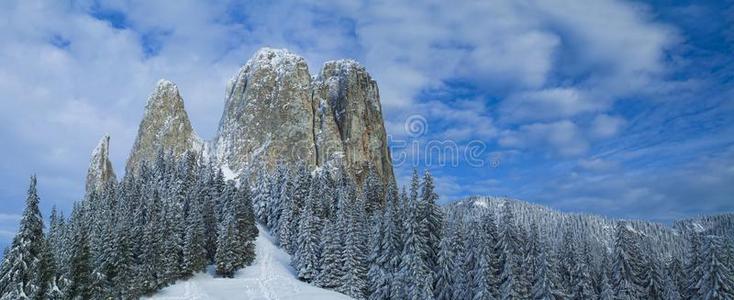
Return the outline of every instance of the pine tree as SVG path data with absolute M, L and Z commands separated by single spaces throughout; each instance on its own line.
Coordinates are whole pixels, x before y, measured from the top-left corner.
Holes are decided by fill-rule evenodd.
M 341 285 L 341 279 L 345 271 L 343 261 L 343 245 L 341 239 L 342 235 L 340 223 L 336 224 L 327 218 L 321 233 L 322 241 L 321 247 L 322 249 L 320 263 L 322 270 L 318 275 L 314 283 L 320 287 L 332 289 L 338 289 Z
M 591 268 L 590 261 L 590 248 L 588 242 L 582 242 L 583 246 L 575 256 L 579 260 L 575 264 L 571 280 L 572 288 L 572 298 L 581 300 L 586 299 L 593 299 L 597 297 L 593 285 L 590 269 Z
M 556 264 L 545 239 L 541 236 L 537 226 L 534 222 L 531 227 L 530 248 L 527 255 L 534 261 L 530 270 L 530 274 L 531 288 L 530 293 L 532 298 L 536 300 L 551 300 L 557 298 L 558 281 L 557 277 L 554 273 L 554 267 Z
M 0 293 L 1 299 L 43 299 L 50 280 L 47 263 L 49 258 L 47 246 L 43 231 L 43 220 L 38 206 L 39 202 L 36 186 L 36 177 L 32 175 L 26 201 L 26 206 L 23 213 L 18 231 L 14 238 L 11 246 L 4 256 L 4 260 L 0 269 Z
M 637 282 L 641 282 L 640 277 L 641 261 L 639 248 L 636 238 L 628 227 L 629 225 L 624 222 L 618 222 L 616 229 L 613 259 L 612 264 L 612 284 L 615 294 L 615 299 L 635 299 L 639 297 L 640 293 L 640 288 Z
M 220 226 L 220 231 L 218 235 L 216 258 L 215 257 L 216 265 L 216 273 L 223 277 L 233 277 L 234 273 L 237 268 L 237 261 L 238 259 L 236 251 L 236 223 L 234 217 L 235 216 L 229 213 Z
M 702 253 L 701 246 L 701 234 L 694 232 L 689 236 L 688 243 L 689 247 L 686 256 L 685 273 L 688 277 L 687 285 L 685 289 L 681 294 L 684 299 L 689 299 L 697 297 L 699 295 L 699 291 L 697 287 L 703 276 L 699 267 L 702 263 L 703 257 L 701 257 Z
M 441 241 L 439 245 L 438 259 L 436 267 L 434 285 L 434 291 L 435 299 L 452 299 L 455 285 L 454 276 L 455 269 L 459 267 L 455 259 L 456 256 L 452 247 L 453 245 L 452 241 L 448 233 L 442 235 Z
M 386 240 L 390 238 L 386 236 L 386 227 L 389 222 L 386 218 L 387 214 L 380 214 L 380 211 L 374 211 L 370 223 L 369 248 L 368 263 L 369 261 L 369 269 L 367 274 L 368 290 L 369 299 L 375 300 L 382 299 L 390 299 L 390 288 L 389 275 L 387 269 L 389 265 L 389 257 L 384 257 L 383 254 L 386 250 L 382 247 L 390 245 Z
M 318 256 L 320 251 L 319 244 L 320 225 L 321 221 L 316 214 L 315 209 L 317 200 L 315 195 L 312 197 L 308 197 L 302 209 L 301 216 L 299 222 L 299 235 L 297 238 L 297 247 L 295 254 L 298 263 L 295 267 L 298 273 L 298 278 L 307 282 L 311 282 L 317 278 L 320 267 L 319 264 L 320 261 Z
M 70 264 L 68 271 L 67 277 L 69 281 L 67 288 L 64 292 L 69 298 L 76 299 L 76 298 L 87 299 L 91 296 L 92 275 L 91 264 L 91 256 L 89 242 L 88 224 L 85 224 L 85 209 L 80 205 L 76 205 L 73 210 L 70 222 L 71 246 L 72 250 Z
M 206 235 L 205 220 L 203 212 L 202 203 L 200 203 L 200 199 L 193 199 L 186 219 L 186 226 L 183 250 L 183 269 L 185 274 L 191 274 L 197 272 L 203 271 L 207 264 L 206 239 Z
M 730 253 L 726 253 L 726 249 L 724 243 L 730 241 L 726 241 L 722 238 L 713 236 L 707 236 L 704 241 L 701 265 L 699 267 L 699 272 L 703 275 L 700 281 L 697 283 L 696 288 L 700 293 L 696 296 L 706 300 L 723 299 L 734 299 L 734 282 L 732 266 L 729 265 Z
M 653 252 L 650 250 L 646 256 L 646 263 L 644 267 L 644 272 L 643 277 L 644 281 L 643 290 L 644 297 L 649 300 L 666 299 L 664 292 L 664 284 L 661 272 L 660 262 L 653 256 Z
M 375 169 L 374 165 L 370 163 L 368 167 L 368 173 L 366 178 L 364 182 L 364 186 L 363 190 L 366 203 L 366 211 L 368 216 L 370 216 L 376 211 L 380 209 L 383 205 L 385 198 L 385 188 Z
M 422 234 L 425 241 L 424 248 L 425 246 L 426 263 L 431 272 L 435 272 L 437 265 L 439 246 L 441 239 L 443 220 L 443 213 L 437 203 L 438 197 L 434 190 L 435 188 L 432 176 L 429 171 L 425 171 L 421 188 L 421 208 L 423 214 L 421 217 L 425 223 L 425 226 L 422 226 Z
M 424 258 L 426 257 L 424 245 L 421 235 L 421 225 L 417 217 L 417 210 L 418 204 L 411 195 L 411 207 L 413 207 L 410 214 L 406 220 L 406 228 L 404 246 L 401 259 L 400 270 L 400 279 L 405 289 L 405 298 L 413 300 L 428 299 L 433 296 L 432 286 L 433 278 Z M 417 184 L 414 184 L 416 192 L 411 192 L 417 199 Z M 414 171 L 414 178 L 418 177 Z
M 341 292 L 357 299 L 363 299 L 367 290 L 367 249 L 365 248 L 367 239 L 364 200 L 360 197 L 347 206 L 347 211 L 343 213 L 348 214 L 348 223 L 345 233 L 345 240 L 343 256 L 344 262 L 344 268 L 346 272 L 342 278 L 343 284 L 339 290 Z
M 667 269 L 668 276 L 671 286 L 666 286 L 666 295 L 677 294 L 677 298 L 682 298 L 683 294 L 687 289 L 687 280 L 686 275 L 683 270 L 683 265 L 678 257 L 673 257 L 668 264 Z
M 520 275 L 521 271 L 520 266 L 523 258 L 522 253 L 519 230 L 516 225 L 513 211 L 510 202 L 506 201 L 504 204 L 502 214 L 502 225 L 496 249 L 500 254 L 500 264 L 501 268 L 500 279 L 500 299 L 515 299 L 523 297 L 527 292 L 523 290 L 523 283 Z
M 462 221 L 457 221 L 457 224 L 454 225 L 454 229 L 449 237 L 451 241 L 450 249 L 454 252 L 454 267 L 451 269 L 453 281 L 451 299 L 467 299 L 471 293 L 470 289 L 471 285 L 467 281 L 467 275 L 464 267 L 466 264 L 464 260 L 467 254 L 466 243 L 466 238 L 464 234 L 465 229 Z

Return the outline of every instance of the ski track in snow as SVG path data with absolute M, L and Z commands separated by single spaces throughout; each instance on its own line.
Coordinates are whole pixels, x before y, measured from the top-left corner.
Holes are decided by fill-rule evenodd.
M 218 278 L 214 276 L 214 270 L 211 265 L 205 273 L 198 273 L 188 280 L 178 281 L 174 284 L 161 290 L 151 297 L 145 299 L 172 300 L 192 299 L 197 300 L 222 299 L 255 299 L 268 300 L 311 299 L 325 300 L 336 299 L 352 299 L 345 295 L 313 286 L 298 280 L 295 275 L 295 271 L 290 265 L 290 256 L 274 244 L 272 238 L 262 227 L 258 227 L 259 233 L 256 242 L 256 259 L 252 265 L 237 271 L 234 278 Z

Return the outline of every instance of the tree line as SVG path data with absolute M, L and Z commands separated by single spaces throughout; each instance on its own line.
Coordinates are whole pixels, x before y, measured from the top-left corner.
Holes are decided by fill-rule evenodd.
M 615 221 L 613 241 L 607 244 L 583 230 L 584 222 L 565 224 L 560 240 L 553 240 L 512 201 L 502 202 L 499 211 L 464 211 L 448 213 L 438 202 L 434 179 L 428 171 L 421 176 L 414 170 L 408 186 L 401 189 L 393 182 L 385 184 L 371 167 L 360 187 L 342 167 L 310 169 L 280 165 L 271 172 L 263 171 L 228 182 L 219 169 L 198 161 L 192 154 L 174 161 L 161 153 L 156 161 L 118 183 L 111 182 L 100 191 L 93 191 L 73 208 L 70 218 L 52 210 L 49 228 L 45 232 L 38 204 L 36 180 L 32 178 L 21 226 L 0 267 L 0 293 L 2 299 L 135 299 L 212 266 L 218 276 L 233 277 L 237 269 L 250 265 L 255 259 L 254 241 L 259 232 L 255 223 L 260 223 L 290 256 L 299 280 L 361 299 L 734 299 L 734 263 L 732 241 L 726 237 L 692 231 L 681 232 L 687 241 L 679 250 L 660 252 L 632 222 Z
M 66 217 L 54 208 L 51 213 L 48 229 L 44 232 L 44 221 L 39 210 L 35 176 L 31 178 L 26 205 L 17 234 L 9 248 L 5 252 L 0 270 L 0 299 L 136 299 L 143 295 L 148 295 L 180 279 L 185 279 L 213 264 L 217 275 L 231 278 L 236 270 L 249 264 L 255 259 L 254 241 L 258 234 L 253 211 L 251 194 L 246 182 L 240 184 L 240 188 L 232 181 L 225 181 L 220 170 L 197 161 L 194 155 L 187 155 L 180 160 L 161 153 L 153 164 L 144 164 L 137 174 L 126 175 L 121 182 L 108 182 L 101 190 L 89 192 L 82 201 L 75 204 L 70 216 Z

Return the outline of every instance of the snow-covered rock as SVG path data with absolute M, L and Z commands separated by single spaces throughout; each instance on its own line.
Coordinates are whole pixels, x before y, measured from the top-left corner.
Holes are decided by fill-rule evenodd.
M 109 158 L 109 148 L 110 136 L 106 134 L 100 141 L 92 153 L 86 179 L 86 193 L 90 193 L 93 191 L 98 191 L 107 183 L 116 181 L 116 176 Z
M 154 160 L 160 150 L 178 156 L 190 151 L 201 153 L 204 144 L 194 131 L 184 107 L 184 103 L 177 86 L 173 82 L 161 79 L 148 100 L 143 118 L 138 129 L 138 134 L 126 165 L 126 172 L 133 173 L 145 162 Z
M 264 228 L 259 228 L 259 234 L 256 241 L 256 259 L 252 265 L 238 271 L 233 278 L 220 278 L 213 276 L 212 268 L 206 273 L 198 273 L 192 278 L 184 281 L 180 281 L 158 292 L 148 299 L 173 300 L 195 299 L 199 300 L 220 299 L 281 299 L 285 300 L 290 299 L 306 300 L 311 299 L 321 300 L 340 299 L 352 299 L 348 296 L 332 291 L 318 288 L 298 280 L 295 275 L 295 271 L 290 266 L 290 256 L 274 244 L 272 238 Z
M 317 77 L 313 78 L 304 59 L 284 49 L 263 48 L 257 52 L 229 83 L 226 93 L 226 103 L 214 145 L 216 158 L 221 165 L 226 165 L 236 172 L 246 172 L 254 168 L 271 170 L 279 163 L 302 163 L 310 167 L 327 166 L 337 160 L 342 160 L 360 187 L 370 163 L 374 165 L 379 176 L 387 183 L 394 180 L 377 85 L 362 65 L 352 60 L 342 60 L 327 62 Z
M 369 164 L 373 165 L 378 176 L 386 183 L 394 180 L 391 157 L 387 144 L 387 137 L 382 114 L 378 86 L 363 66 L 352 60 L 338 60 L 325 63 L 319 75 L 313 85 L 313 97 L 314 107 L 318 108 L 314 124 L 319 164 L 328 164 L 329 160 L 342 155 L 348 170 L 355 178 L 358 185 L 363 181 L 368 170 Z
M 255 167 L 263 166 L 271 170 L 280 160 L 286 163 L 301 162 L 308 166 L 316 166 L 315 149 L 312 126 L 313 110 L 311 103 L 311 76 L 304 59 L 283 49 L 263 48 L 256 53 L 229 83 L 227 88 L 225 107 L 220 123 L 215 143 L 217 159 L 221 165 L 228 165 L 232 170 L 240 172 Z

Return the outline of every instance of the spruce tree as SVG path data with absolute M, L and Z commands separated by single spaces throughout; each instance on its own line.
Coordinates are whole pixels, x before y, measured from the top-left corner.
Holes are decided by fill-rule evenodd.
M 343 235 L 341 229 L 342 222 L 335 223 L 329 219 L 327 219 L 322 230 L 321 237 L 322 237 L 321 244 L 322 251 L 320 259 L 320 265 L 323 269 L 318 275 L 315 281 L 315 285 L 323 288 L 336 289 L 341 286 L 341 279 L 345 272 L 343 260 L 343 244 L 341 238 Z
M 637 282 L 641 282 L 640 276 L 641 264 L 640 252 L 637 240 L 625 222 L 618 222 L 616 229 L 613 258 L 612 256 L 612 285 L 616 299 L 637 299 L 642 291 Z
M 456 257 L 453 246 L 454 245 L 449 233 L 444 233 L 439 246 L 438 259 L 436 267 L 434 283 L 434 293 L 435 299 L 446 300 L 450 299 L 454 296 L 455 280 L 454 275 L 456 269 L 460 267 L 456 261 Z
M 412 209 L 406 219 L 406 230 L 403 251 L 401 255 L 400 274 L 401 279 L 405 291 L 403 296 L 407 299 L 415 300 L 424 299 L 430 299 L 433 295 L 432 286 L 433 280 L 431 271 L 426 264 L 425 257 L 426 257 L 424 245 L 421 234 L 421 229 L 417 214 L 418 203 L 411 196 Z M 418 176 L 414 174 L 414 179 Z M 410 192 L 414 195 L 418 193 Z
M 724 243 L 729 242 L 720 237 L 712 236 L 707 236 L 704 241 L 701 265 L 699 266 L 700 272 L 703 276 L 696 286 L 699 293 L 696 297 L 707 300 L 722 299 L 734 299 L 734 275 L 734 271 L 729 261 L 731 253 L 727 253 Z
M 48 275 L 48 251 L 46 242 L 43 232 L 43 220 L 38 206 L 39 202 L 36 186 L 37 181 L 35 176 L 31 176 L 25 208 L 21 219 L 18 231 L 9 249 L 6 253 L 0 269 L 0 293 L 1 299 L 43 299 L 51 279 Z
M 319 242 L 319 237 L 321 225 L 321 221 L 315 211 L 317 198 L 313 197 L 308 197 L 301 211 L 301 216 L 299 222 L 299 234 L 297 238 L 297 242 L 295 254 L 298 264 L 294 266 L 296 268 L 298 278 L 307 282 L 311 282 L 317 278 L 320 267 L 319 264 L 319 255 L 320 251 Z
M 348 214 L 348 222 L 345 233 L 345 239 L 343 256 L 345 273 L 342 278 L 343 284 L 339 290 L 341 292 L 357 299 L 363 299 L 367 290 L 367 258 L 366 239 L 367 241 L 364 201 L 361 196 L 345 207 L 348 209 L 344 213 Z

